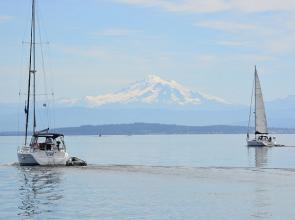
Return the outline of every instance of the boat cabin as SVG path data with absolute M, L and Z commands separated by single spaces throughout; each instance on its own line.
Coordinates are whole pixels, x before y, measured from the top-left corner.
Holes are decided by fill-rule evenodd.
M 64 141 L 64 136 L 63 134 L 53 133 L 35 133 L 32 137 L 30 145 L 34 150 L 53 151 L 66 151 L 66 147 Z

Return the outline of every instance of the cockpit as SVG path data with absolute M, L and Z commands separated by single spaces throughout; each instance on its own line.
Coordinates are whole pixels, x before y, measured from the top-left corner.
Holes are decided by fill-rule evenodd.
M 64 141 L 64 137 L 62 134 L 52 133 L 37 133 L 32 136 L 32 137 L 30 145 L 34 150 L 53 151 L 66 151 L 66 147 Z

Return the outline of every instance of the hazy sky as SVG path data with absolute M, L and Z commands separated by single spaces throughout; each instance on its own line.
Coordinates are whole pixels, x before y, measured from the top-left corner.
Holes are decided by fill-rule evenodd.
M 134 81 L 141 80 L 151 73 L 167 79 L 173 79 L 195 90 L 200 90 L 209 94 L 219 96 L 231 102 L 249 104 L 253 75 L 253 65 L 258 64 L 265 99 L 270 100 L 295 94 L 295 61 L 295 1 L 291 0 L 152 0 L 38 0 L 38 14 L 43 42 L 51 42 L 44 45 L 45 69 L 57 97 L 80 98 L 89 95 L 97 95 L 119 89 Z M 17 101 L 20 85 L 25 85 L 28 45 L 21 42 L 29 40 L 30 0 L 0 0 L 0 85 L 1 91 L 0 102 Z M 38 66 L 38 74 L 42 72 L 42 68 Z

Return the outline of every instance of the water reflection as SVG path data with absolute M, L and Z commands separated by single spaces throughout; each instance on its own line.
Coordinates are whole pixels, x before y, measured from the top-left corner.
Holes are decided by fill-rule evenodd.
M 268 161 L 268 147 L 255 147 L 255 167 L 265 167 L 267 165 Z
M 257 168 L 267 167 L 268 163 L 268 152 L 269 148 L 267 147 L 248 147 L 248 152 L 249 166 L 253 166 L 252 164 L 254 163 L 254 165 Z
M 271 211 L 271 205 L 270 200 L 271 202 L 271 196 L 272 192 L 269 190 L 268 185 L 268 181 L 264 181 L 258 180 L 261 178 L 260 174 L 256 177 L 259 179 L 255 181 L 254 196 L 255 194 L 254 201 L 255 207 L 253 210 L 253 214 L 252 216 L 259 219 L 267 219 L 272 216 L 270 215 Z M 267 147 L 255 147 L 255 167 L 259 168 L 266 167 L 268 164 L 268 154 L 269 148 Z
M 52 168 L 44 167 L 19 167 L 20 181 L 19 193 L 20 203 L 18 207 L 18 215 L 24 217 L 34 218 L 42 214 L 52 212 L 57 206 L 59 202 L 63 197 L 63 191 L 60 187 L 61 178 L 61 174 L 60 170 Z

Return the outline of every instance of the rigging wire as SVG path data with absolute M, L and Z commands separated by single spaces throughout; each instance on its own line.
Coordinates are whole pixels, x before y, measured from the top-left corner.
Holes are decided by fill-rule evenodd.
M 48 87 L 49 91 L 48 95 L 50 95 L 49 102 L 50 100 L 50 109 L 49 113 L 51 119 L 50 121 L 52 130 L 55 131 L 56 124 L 55 109 L 55 92 L 54 94 L 55 88 L 55 71 L 53 71 L 52 62 L 51 64 L 52 59 L 50 43 L 45 44 L 48 46 L 46 51 L 47 57 L 47 74 L 49 71 L 49 74 L 53 77 L 49 77 L 49 81 L 47 79 L 47 81 L 51 85 Z M 50 39 L 48 37 L 48 32 L 47 34 L 46 28 L 42 28 L 44 36 L 45 34 L 46 39 Z M 39 15 L 42 16 L 42 14 Z
M 45 103 L 42 104 L 43 107 L 46 108 L 46 109 L 47 127 L 50 127 L 50 118 L 49 107 L 50 109 L 49 102 L 48 92 L 47 81 L 47 73 L 45 69 L 45 63 L 43 46 L 41 29 L 40 26 L 40 17 L 39 13 L 40 13 L 39 7 L 36 14 L 37 18 L 37 23 L 38 35 L 40 44 L 41 60 L 41 64 L 43 76 L 43 83 L 45 98 Z M 38 5 L 37 6 L 38 8 Z
M 44 93 L 38 94 L 37 95 L 41 96 L 45 96 L 45 97 L 42 103 L 40 99 L 39 105 L 41 105 L 38 112 L 39 117 L 43 116 L 48 120 L 43 120 L 43 125 L 41 126 L 47 126 L 47 128 L 51 127 L 55 127 L 55 123 L 54 104 L 54 90 L 51 86 L 52 86 L 53 83 L 49 82 L 48 81 L 48 75 L 45 66 L 47 66 L 47 61 L 45 64 L 45 51 L 46 49 L 49 51 L 50 47 L 49 46 L 45 49 L 43 45 L 49 45 L 49 43 L 50 42 L 43 42 L 42 40 L 44 33 L 47 37 L 48 36 L 46 33 L 46 29 L 42 28 L 43 33 L 42 31 L 41 33 L 40 23 L 42 15 L 39 8 L 37 4 L 38 9 L 36 10 L 37 24 L 37 29 L 39 41 L 38 45 L 40 45 L 40 59 L 41 71 L 43 74 L 43 87 Z M 54 77 L 49 78 L 49 79 L 53 79 Z M 50 86 L 48 88 L 48 82 L 49 84 Z M 50 100 L 52 99 L 53 101 Z
M 23 55 L 24 47 L 22 42 L 21 46 L 20 61 L 20 62 L 18 74 L 18 88 L 19 92 L 18 95 L 17 112 L 17 135 L 20 135 L 20 118 L 22 114 L 21 113 L 22 111 L 20 110 L 21 106 L 21 94 L 22 92 L 21 85 L 23 81 L 22 73 L 23 67 L 23 63 L 22 65 L 21 61 L 24 60 L 24 53 Z
M 25 81 L 24 74 L 22 73 L 26 72 L 27 69 L 29 69 L 29 63 L 27 63 L 25 58 L 28 58 L 27 53 L 24 46 L 25 44 L 26 38 L 29 32 L 31 23 L 31 13 L 27 13 L 29 14 L 26 14 L 26 19 L 24 19 L 25 23 L 26 23 L 23 33 L 21 40 L 21 47 L 20 45 L 21 51 L 20 56 L 19 75 L 18 80 L 19 78 L 18 87 L 18 91 L 19 89 L 18 95 L 17 114 L 17 134 L 20 135 L 21 133 L 21 129 L 23 129 L 20 124 L 23 122 L 23 119 L 21 119 L 23 116 L 23 110 L 25 110 L 21 107 L 23 104 L 23 100 L 21 97 L 22 89 L 26 89 L 22 87 L 22 83 Z M 26 11 L 30 11 L 31 7 L 31 5 L 28 5 L 28 7 Z

